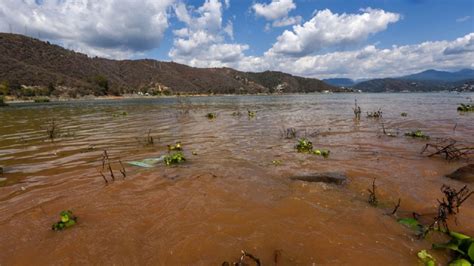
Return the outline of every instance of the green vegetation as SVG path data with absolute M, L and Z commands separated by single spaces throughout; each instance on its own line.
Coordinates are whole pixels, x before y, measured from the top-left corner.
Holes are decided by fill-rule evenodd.
M 418 258 L 423 262 L 425 266 L 434 266 L 436 265 L 436 261 L 433 256 L 426 251 L 427 250 L 421 250 L 421 251 L 417 253 Z
M 74 226 L 77 222 L 77 217 L 73 215 L 74 214 L 70 211 L 68 210 L 66 211 L 62 211 L 60 214 L 61 219 L 57 222 L 52 225 L 52 230 L 57 231 L 58 231 Z
M 36 103 L 43 103 L 50 102 L 50 99 L 46 97 L 37 97 L 39 98 L 35 98 L 34 101 Z
M 7 105 L 4 100 L 4 97 L 2 96 L 0 96 L 0 107 L 3 106 L 7 106 Z
M 299 153 L 306 153 L 318 155 L 322 156 L 325 158 L 327 158 L 329 156 L 330 152 L 329 150 L 321 149 L 313 149 L 313 145 L 312 142 L 305 138 L 301 138 L 303 139 L 299 139 L 297 144 L 295 147 Z
M 252 118 L 256 117 L 256 111 L 252 111 L 248 110 L 248 117 L 250 118 Z
M 448 234 L 451 238 L 449 242 L 445 243 L 436 243 L 431 246 L 435 249 L 442 249 L 451 250 L 455 256 L 454 260 L 450 262 L 449 266 L 450 265 L 464 265 L 469 266 L 474 263 L 474 240 L 472 237 L 462 234 L 454 232 L 448 232 Z
M 470 104 L 464 104 L 462 103 L 458 106 L 457 111 L 462 112 L 474 112 L 474 105 Z
M 426 139 L 430 139 L 430 136 L 429 136 L 425 134 L 420 130 L 415 130 L 417 131 L 413 131 L 411 132 L 405 133 L 405 136 L 407 136 L 415 138 Z
M 217 119 L 217 114 L 215 113 L 209 113 L 205 115 L 207 116 L 206 117 L 211 120 L 215 119 L 216 117 Z
M 176 144 L 174 145 L 168 145 L 168 150 L 171 151 L 182 151 L 182 147 L 181 142 L 176 142 Z
M 169 166 L 174 164 L 178 164 L 183 162 L 187 160 L 186 159 L 183 154 L 182 152 L 176 152 L 169 154 L 164 157 L 164 161 L 165 165 Z
M 402 112 L 401 115 L 402 117 L 406 117 L 409 115 L 405 112 Z
M 112 115 L 113 117 L 117 117 L 126 116 L 128 115 L 128 112 L 124 111 L 119 111 L 121 112 L 117 112 Z
M 272 164 L 276 166 L 278 166 L 282 164 L 282 161 L 280 160 L 272 160 Z

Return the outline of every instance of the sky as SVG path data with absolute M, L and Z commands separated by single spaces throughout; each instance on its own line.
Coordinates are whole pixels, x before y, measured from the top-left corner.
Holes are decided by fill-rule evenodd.
M 49 41 L 88 55 L 117 59 L 134 59 L 149 58 L 164 61 L 172 61 L 196 67 L 229 67 L 244 71 L 281 71 L 300 76 L 319 78 L 349 78 L 358 79 L 397 76 L 433 69 L 453 71 L 465 68 L 474 68 L 474 0 L 235 0 L 0 0 L 0 32 L 17 33 Z

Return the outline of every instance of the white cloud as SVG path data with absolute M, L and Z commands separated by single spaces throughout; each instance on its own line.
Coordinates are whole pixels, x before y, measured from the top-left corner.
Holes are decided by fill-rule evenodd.
M 276 20 L 287 16 L 290 11 L 296 8 L 296 6 L 293 2 L 293 0 L 271 0 L 273 1 L 269 4 L 264 3 L 264 4 L 259 3 L 255 3 L 252 7 L 255 12 L 256 16 L 261 16 L 268 20 Z
M 467 21 L 471 19 L 471 16 L 466 16 L 458 18 L 457 17 L 456 22 L 463 22 Z
M 44 0 L 39 2 L 32 0 L 1 0 L 0 11 L 0 31 L 9 32 L 11 27 L 13 32 L 48 39 L 62 44 L 67 47 L 75 48 L 91 55 L 119 58 L 137 55 L 145 51 L 158 47 L 168 26 L 168 18 L 167 9 L 174 0 L 163 0 L 159 1 L 149 0 L 106 0 L 100 1 L 74 0 Z
M 250 47 L 244 44 L 230 43 L 226 43 L 226 36 L 233 40 L 233 25 L 230 20 L 224 28 L 222 25 L 222 12 L 223 6 L 221 0 L 207 0 L 195 11 L 190 11 L 182 4 L 175 5 L 175 11 L 178 19 L 184 23 L 186 27 L 173 32 L 175 36 L 172 48 L 168 55 L 175 61 L 193 66 L 202 67 L 215 66 L 226 66 L 243 58 L 244 52 Z
M 268 53 L 261 57 L 246 57 L 233 66 L 239 69 L 249 71 L 276 70 L 302 76 L 320 78 L 336 77 L 365 78 L 400 76 L 433 68 L 443 70 L 449 70 L 474 67 L 474 32 L 452 41 L 443 41 L 425 42 L 418 44 L 399 46 L 384 49 L 380 49 L 373 45 L 369 45 L 360 50 L 334 52 L 318 55 L 308 55 L 297 58 L 289 56 L 272 54 Z M 457 49 L 458 53 L 446 53 L 446 49 Z
M 335 14 L 327 9 L 316 12 L 312 19 L 306 22 L 302 25 L 294 25 L 292 31 L 286 30 L 278 37 L 277 41 L 269 51 L 271 53 L 298 56 L 302 56 L 311 54 L 328 47 L 340 46 L 357 43 L 367 39 L 369 35 L 385 30 L 389 23 L 394 23 L 400 19 L 400 15 L 395 13 L 387 12 L 383 10 L 367 8 L 363 10 L 361 14 Z
M 301 24 L 302 20 L 302 17 L 300 16 L 296 16 L 292 17 L 285 17 L 278 20 L 275 20 L 272 24 L 273 27 L 283 27 L 297 24 Z

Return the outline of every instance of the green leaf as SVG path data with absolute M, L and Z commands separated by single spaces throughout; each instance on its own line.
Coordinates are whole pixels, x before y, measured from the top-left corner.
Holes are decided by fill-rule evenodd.
M 449 263 L 449 266 L 472 266 L 472 264 L 468 261 L 464 259 L 459 259 L 455 260 Z
M 471 261 L 474 261 L 474 242 L 472 242 L 469 247 L 468 252 L 468 256 L 469 256 Z
M 424 262 L 425 266 L 435 266 L 436 262 L 436 261 L 431 254 L 430 254 L 425 250 L 421 250 L 421 251 L 417 253 L 418 258 Z
M 451 231 L 450 230 L 449 235 L 452 237 L 459 240 L 467 239 L 471 239 L 472 238 L 468 236 L 463 234 Z
M 417 220 L 413 218 L 402 218 L 398 220 L 398 224 L 399 223 L 414 230 L 415 230 L 419 229 L 421 225 L 418 220 Z
M 431 246 L 435 249 L 449 249 L 457 252 L 463 255 L 466 253 L 459 249 L 459 244 L 451 242 L 447 242 L 449 243 L 434 244 Z

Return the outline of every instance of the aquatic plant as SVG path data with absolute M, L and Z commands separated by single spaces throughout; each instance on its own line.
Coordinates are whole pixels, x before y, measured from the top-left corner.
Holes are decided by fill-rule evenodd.
M 465 104 L 461 103 L 457 108 L 457 111 L 462 112 L 474 112 L 474 105 L 470 104 Z
M 181 142 L 176 142 L 175 145 L 167 145 L 168 149 L 168 151 L 182 151 L 182 147 Z
M 276 166 L 277 166 L 281 165 L 282 161 L 280 160 L 272 160 L 272 164 Z
M 235 116 L 239 117 L 243 115 L 242 114 L 240 111 L 236 111 L 232 113 L 232 116 L 236 117 Z
M 297 137 L 297 130 L 295 128 L 289 127 L 291 128 L 282 128 L 280 131 L 281 136 L 286 139 L 293 139 Z
M 373 206 L 376 207 L 378 204 L 378 200 L 376 196 L 376 187 L 375 183 L 376 179 L 374 177 L 372 184 L 372 189 L 368 189 L 369 194 L 368 203 Z
M 154 139 L 152 135 L 151 137 L 151 130 L 150 128 L 146 137 L 146 144 L 149 145 L 153 145 L 154 143 Z
M 448 265 L 458 265 L 465 266 L 463 265 L 469 266 L 474 263 L 474 239 L 471 237 L 460 233 L 454 232 L 449 232 L 448 234 L 451 238 L 449 242 L 445 243 L 436 243 L 432 245 L 433 249 L 446 249 L 452 251 L 454 255 L 454 259 Z
M 74 226 L 77 222 L 78 217 L 77 217 L 73 215 L 72 211 L 68 210 L 66 211 L 62 211 L 60 214 L 60 221 L 57 222 L 52 225 L 52 230 L 57 231 L 58 231 Z
M 402 112 L 401 115 L 403 117 L 407 117 L 408 114 L 406 112 Z
M 434 266 L 436 265 L 436 261 L 433 256 L 426 251 L 427 250 L 421 250 L 421 251 L 417 253 L 418 258 L 423 262 L 425 266 Z
M 128 112 L 124 111 L 119 111 L 121 112 L 117 112 L 113 114 L 113 117 L 118 117 L 127 116 L 128 114 Z
M 256 117 L 256 111 L 252 111 L 248 110 L 248 117 L 250 118 L 252 118 Z
M 425 134 L 420 130 L 415 130 L 417 131 L 413 131 L 405 133 L 405 136 L 409 136 L 409 137 L 425 139 L 430 139 L 430 136 L 429 136 Z
M 458 144 L 456 140 L 452 139 L 443 139 L 435 143 L 427 143 L 421 152 L 422 155 L 426 152 L 431 152 L 426 156 L 431 157 L 437 155 L 443 156 L 448 161 L 461 159 L 463 158 L 467 158 L 474 153 L 474 147 L 470 147 Z
M 98 171 L 99 173 L 102 177 L 106 184 L 108 184 L 109 180 L 108 179 L 104 173 L 104 171 L 108 170 L 108 171 L 111 181 L 115 181 L 115 175 L 112 168 L 111 161 L 108 154 L 107 150 L 104 150 L 102 157 L 102 167 L 100 171 Z M 120 170 L 119 170 L 125 180 L 126 177 L 126 171 L 121 160 L 119 160 Z
M 295 147 L 299 153 L 308 153 L 322 156 L 325 158 L 327 158 L 329 156 L 330 152 L 329 150 L 323 149 L 313 149 L 313 145 L 312 142 L 305 138 L 300 138 L 302 139 L 299 139 L 297 144 Z
M 52 119 L 49 124 L 46 128 L 46 133 L 48 138 L 52 141 L 54 141 L 55 138 L 60 136 L 60 128 L 58 124 L 56 123 L 55 119 Z
M 216 119 L 217 118 L 217 114 L 215 113 L 211 113 L 213 112 L 206 114 L 206 117 L 210 120 Z
M 313 146 L 312 142 L 305 138 L 301 138 L 303 139 L 299 139 L 297 145 L 295 146 L 298 152 L 307 153 L 308 153 L 312 152 L 313 148 Z
M 355 105 L 353 109 L 353 110 L 355 117 L 356 120 L 360 120 L 361 114 L 362 112 L 360 106 L 358 106 L 357 102 L 357 98 L 355 101 Z
M 182 152 L 176 152 L 169 154 L 164 157 L 164 161 L 165 165 L 169 166 L 174 164 L 178 164 L 183 162 L 187 160 L 186 159 L 183 154 Z
M 380 108 L 378 111 L 371 112 L 367 112 L 367 118 L 376 118 L 374 119 L 382 118 L 382 112 Z

